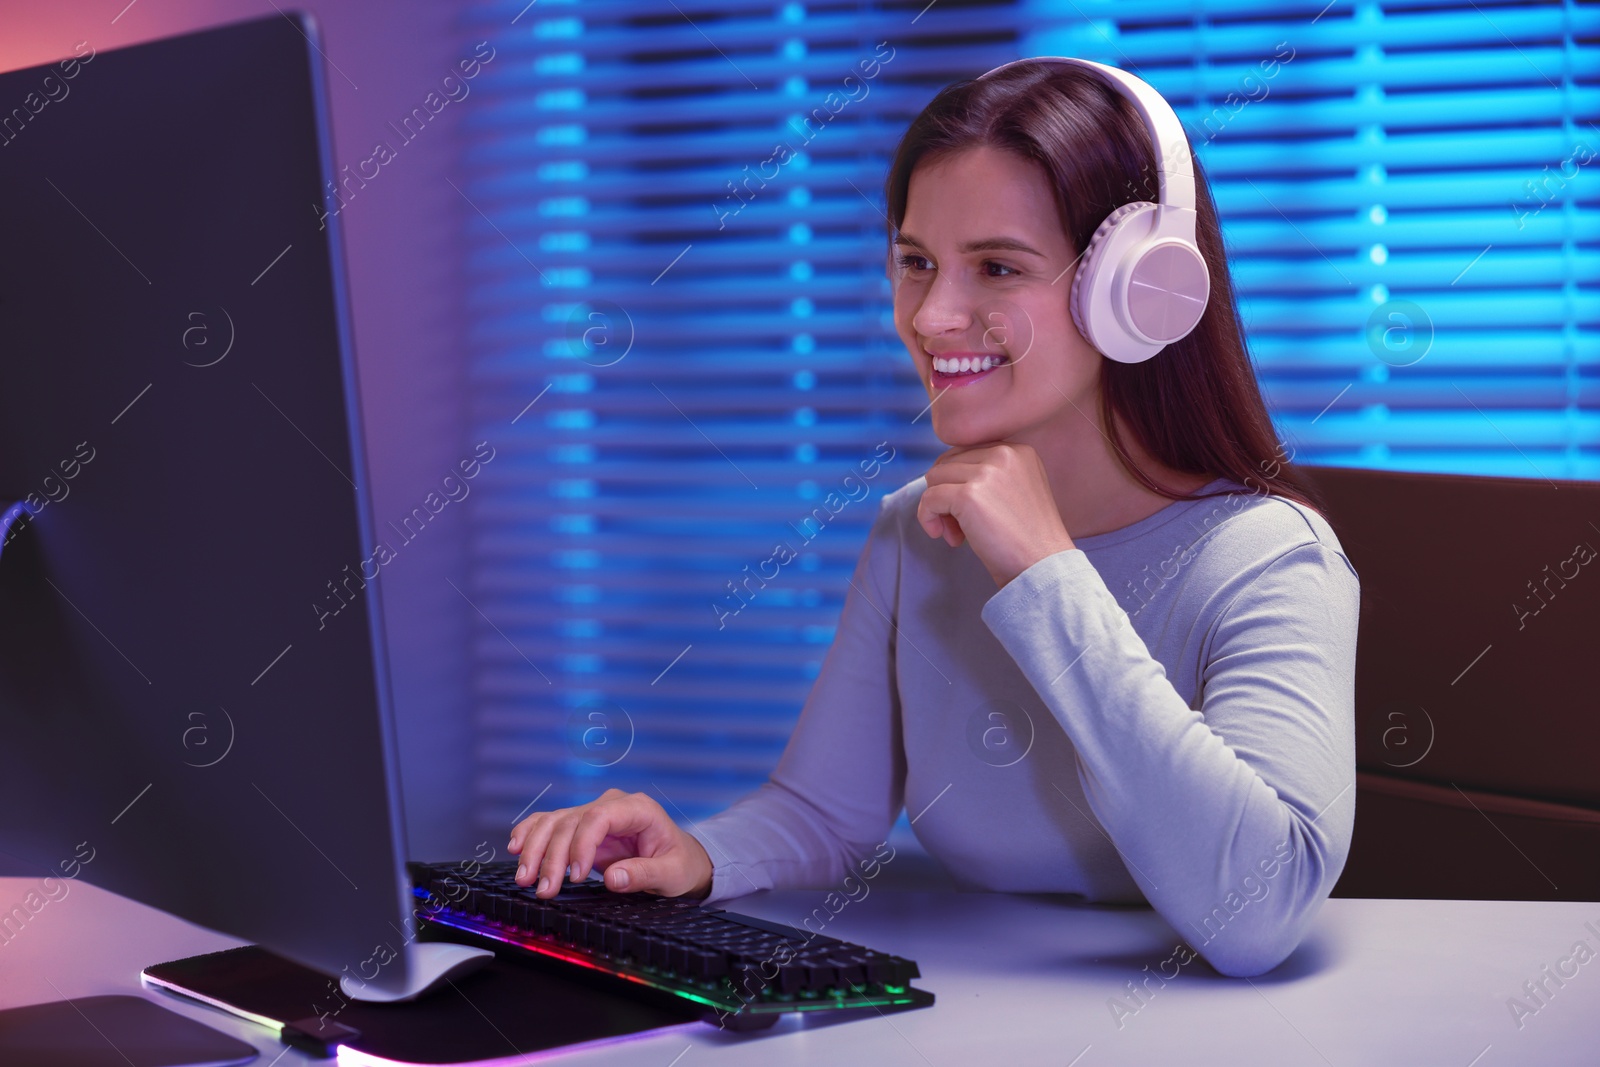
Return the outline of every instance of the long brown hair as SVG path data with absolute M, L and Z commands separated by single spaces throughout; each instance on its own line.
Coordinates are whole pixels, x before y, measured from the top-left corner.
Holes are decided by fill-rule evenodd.
M 884 185 L 891 243 L 904 219 L 911 173 L 917 164 L 983 145 L 1040 163 L 1052 184 L 1067 236 L 1080 254 L 1105 216 L 1125 202 L 1159 200 L 1155 153 L 1147 128 L 1130 101 L 1091 72 L 1078 67 L 1042 62 L 1018 64 L 989 77 L 955 82 L 940 90 L 909 126 L 898 145 Z M 1280 495 L 1325 512 L 1319 495 L 1284 454 L 1264 402 L 1244 339 L 1213 200 L 1199 159 L 1195 159 L 1197 241 L 1212 279 L 1209 302 L 1194 331 L 1142 363 L 1102 360 L 1100 414 L 1118 461 L 1146 489 L 1174 500 L 1202 499 L 1201 495 L 1176 493 L 1154 482 L 1126 453 L 1118 427 L 1119 417 L 1148 453 L 1177 472 L 1232 478 L 1255 492 Z

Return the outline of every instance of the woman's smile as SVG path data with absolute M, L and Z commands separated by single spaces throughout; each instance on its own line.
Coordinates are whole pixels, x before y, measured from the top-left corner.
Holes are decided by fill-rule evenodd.
M 931 355 L 930 384 L 936 389 L 968 385 L 991 376 L 997 371 L 1008 368 L 1011 361 L 1004 353 L 950 351 Z

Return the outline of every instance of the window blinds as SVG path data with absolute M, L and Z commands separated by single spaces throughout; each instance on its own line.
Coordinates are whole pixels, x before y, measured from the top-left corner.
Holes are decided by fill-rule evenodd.
M 1136 71 L 1168 97 L 1189 129 L 1218 199 L 1252 352 L 1282 437 L 1308 462 L 1531 477 L 1600 477 L 1600 418 L 1597 414 L 1597 187 L 1592 163 L 1599 153 L 1600 7 L 1569 3 L 1317 2 L 1293 5 L 1214 0 L 1199 3 L 1121 0 L 1114 4 L 1032 3 L 1024 54 L 1078 54 Z
M 1255 361 L 1282 435 L 1300 461 L 1558 477 L 1597 476 L 1594 177 L 1598 9 L 1559 4 L 1153 2 L 1142 0 L 816 4 L 483 0 L 463 16 L 463 41 L 494 40 L 496 70 L 463 120 L 473 436 L 498 449 L 474 496 L 469 597 L 479 623 L 474 639 L 478 818 L 501 829 L 521 812 L 587 802 L 608 786 L 651 794 L 678 819 L 705 816 L 761 783 L 776 761 L 829 643 L 849 575 L 882 492 L 916 477 L 942 448 L 919 415 L 926 402 L 890 321 L 881 190 L 891 148 L 938 87 L 1025 54 L 1084 55 L 1138 72 L 1173 101 L 1212 177 Z

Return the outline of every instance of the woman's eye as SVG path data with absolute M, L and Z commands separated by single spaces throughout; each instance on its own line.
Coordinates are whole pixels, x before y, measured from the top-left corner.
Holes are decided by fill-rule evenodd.
M 923 267 L 918 264 L 926 261 L 924 256 L 912 254 L 899 254 L 896 259 L 896 263 L 899 268 L 906 270 L 913 270 L 932 269 Z M 985 275 L 992 278 L 1016 276 L 1021 272 L 1004 264 L 994 261 L 984 261 L 984 268 L 998 268 L 1005 273 L 989 273 Z

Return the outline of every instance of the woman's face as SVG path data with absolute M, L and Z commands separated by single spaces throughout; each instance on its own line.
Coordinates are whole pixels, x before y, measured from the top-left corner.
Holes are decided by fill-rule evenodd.
M 929 394 L 934 433 L 949 446 L 970 446 L 1007 440 L 1033 441 L 1065 428 L 1069 419 L 1097 418 L 1101 355 L 1079 334 L 1069 312 L 1069 294 L 1078 252 L 1068 239 L 1043 167 L 1007 152 L 981 146 L 917 165 L 910 179 L 905 217 L 886 269 L 894 288 L 894 323 Z

